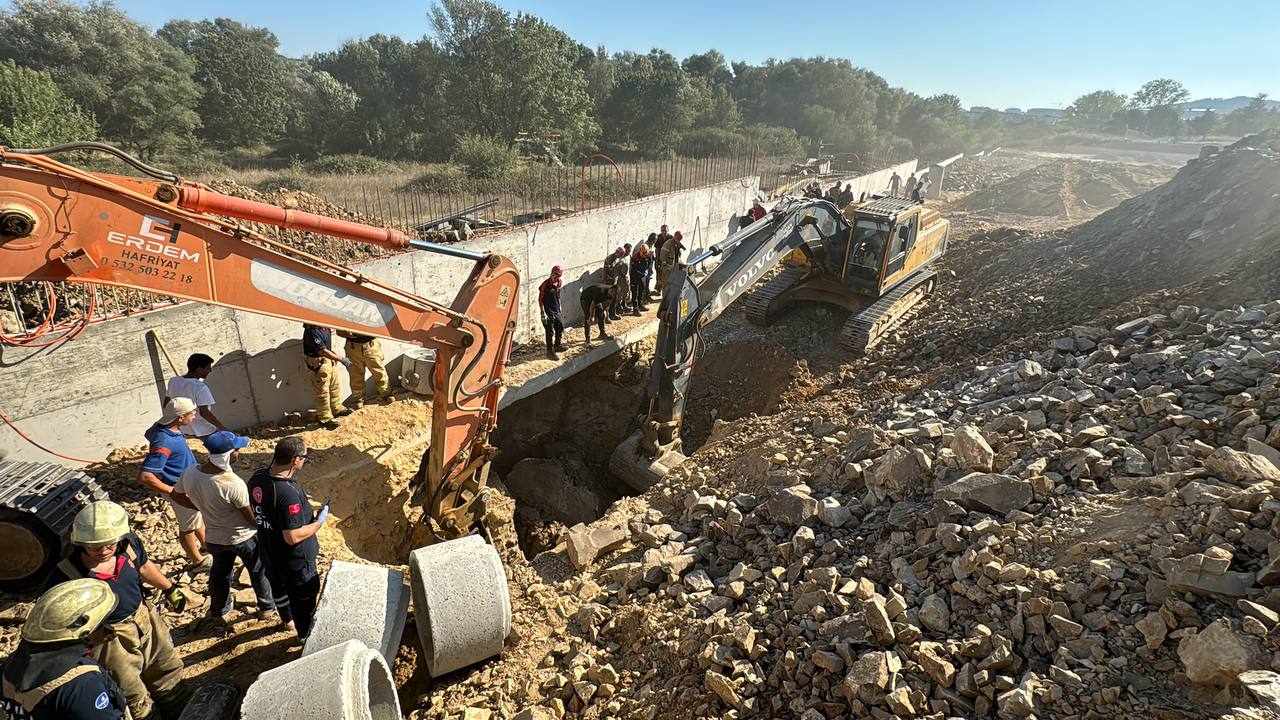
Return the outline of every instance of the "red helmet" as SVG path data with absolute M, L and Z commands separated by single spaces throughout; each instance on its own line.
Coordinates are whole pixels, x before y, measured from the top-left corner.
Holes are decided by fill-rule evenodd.
M 551 276 L 561 276 L 563 273 L 563 268 L 559 265 L 554 265 L 551 269 Z

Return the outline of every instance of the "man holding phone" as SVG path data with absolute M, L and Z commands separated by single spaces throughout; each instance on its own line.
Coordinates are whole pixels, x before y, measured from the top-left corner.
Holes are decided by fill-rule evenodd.
M 255 472 L 248 485 L 250 500 L 272 588 L 276 594 L 275 604 L 283 622 L 293 622 L 299 640 L 305 640 L 309 633 L 320 590 L 320 580 L 316 566 L 318 550 L 317 534 L 329 516 L 328 501 L 315 514 L 304 490 L 298 482 L 298 475 L 307 458 L 307 449 L 302 437 L 285 437 L 276 444 L 271 464 Z

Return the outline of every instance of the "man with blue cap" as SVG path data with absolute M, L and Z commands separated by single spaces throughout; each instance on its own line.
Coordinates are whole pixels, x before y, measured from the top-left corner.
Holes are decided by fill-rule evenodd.
M 229 431 L 218 431 L 206 437 L 204 442 L 209 453 L 204 462 L 186 469 L 171 493 L 175 502 L 200 511 L 204 519 L 208 549 L 213 558 L 208 584 L 210 603 L 208 617 L 225 624 L 227 615 L 233 609 L 230 588 L 237 557 L 247 569 L 258 603 L 257 613 L 266 614 L 275 611 L 273 594 L 257 539 L 257 527 L 250 505 L 247 484 L 232 469 L 232 464 L 250 441 Z

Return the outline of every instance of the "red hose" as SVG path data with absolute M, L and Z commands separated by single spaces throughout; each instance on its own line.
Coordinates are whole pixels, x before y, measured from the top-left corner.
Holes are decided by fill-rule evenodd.
M 99 462 L 98 460 L 92 460 L 74 457 L 57 452 L 43 446 L 27 435 L 20 429 L 2 412 L 0 412 L 0 419 L 22 438 L 32 445 L 48 454 L 71 461 L 87 464 L 91 464 Z

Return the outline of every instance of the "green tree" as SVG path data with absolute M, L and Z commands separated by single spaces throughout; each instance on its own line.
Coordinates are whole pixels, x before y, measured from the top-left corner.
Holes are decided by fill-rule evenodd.
M 704 53 L 692 55 L 682 61 L 681 66 L 685 73 L 692 78 L 703 78 L 711 87 L 731 85 L 733 77 L 725 57 L 718 51 L 711 49 Z
M 98 136 L 95 120 L 86 114 L 55 85 L 49 74 L 17 66 L 13 60 L 0 61 L 0 145 L 23 148 L 41 148 L 71 141 L 92 140 Z
M 1146 114 L 1146 131 L 1149 135 L 1159 137 L 1174 137 L 1182 134 L 1184 124 L 1179 110 L 1169 105 L 1163 105 L 1150 108 Z
M 1146 83 L 1131 97 L 1131 106 L 1138 108 L 1153 108 L 1170 106 L 1184 101 L 1189 97 L 1189 93 L 1182 84 L 1171 79 L 1156 79 Z
M 308 157 L 366 149 L 365 145 L 358 141 L 359 133 L 353 126 L 358 122 L 357 107 L 360 99 L 353 89 L 322 70 L 315 70 L 303 61 L 294 61 L 289 68 L 285 80 L 285 87 L 291 99 L 285 123 L 285 149 L 288 154 Z
M 601 114 L 607 137 L 614 142 L 635 144 L 636 150 L 646 155 L 655 156 L 672 151 L 684 131 L 690 129 L 695 114 L 693 89 L 688 78 L 674 57 L 665 51 L 654 49 L 647 54 L 623 53 L 614 57 L 618 70 L 618 80 Z
M 1250 100 L 1247 106 L 1228 113 L 1224 120 L 1225 129 L 1231 134 L 1240 135 L 1257 132 L 1273 127 L 1280 126 L 1280 112 L 1270 110 L 1268 106 L 1268 94 L 1260 93 Z
M 11 10 L 0 12 L 0 60 L 11 59 L 29 68 L 47 71 L 61 90 L 87 112 L 94 114 L 103 136 L 147 157 L 190 141 L 201 122 L 195 109 L 201 91 L 192 79 L 193 63 L 184 53 L 154 36 L 146 27 L 132 20 L 111 4 L 93 0 L 83 7 L 66 0 L 14 0 Z
M 444 64 L 445 92 L 448 111 L 465 119 L 466 130 L 496 139 L 512 147 L 518 132 L 560 133 L 566 146 L 575 152 L 594 143 L 600 131 L 592 115 L 586 80 L 579 63 L 581 46 L 559 30 L 535 16 L 524 14 L 511 15 L 494 4 L 483 0 L 441 0 L 429 14 L 435 39 L 447 60 Z
M 1218 123 L 1219 117 L 1213 110 L 1208 110 L 1192 119 L 1187 123 L 1192 131 L 1200 136 L 1202 140 L 1208 136 L 1214 130 Z
M 1075 99 L 1064 111 L 1064 121 L 1072 128 L 1090 131 L 1104 131 L 1113 126 L 1116 116 L 1125 112 L 1127 99 L 1124 95 L 1107 90 L 1099 90 L 1081 96 Z
M 190 57 L 194 63 L 193 77 L 204 91 L 198 106 L 202 122 L 202 137 L 213 144 L 225 147 L 254 145 L 277 138 L 284 129 L 289 99 L 286 90 L 285 78 L 288 71 L 285 60 L 277 53 L 278 41 L 275 35 L 265 28 L 254 28 L 226 18 L 219 18 L 211 21 L 170 20 L 157 32 L 158 36 Z

